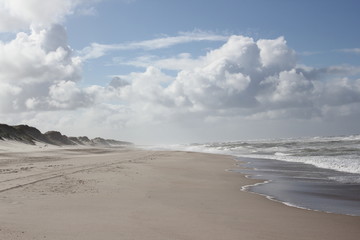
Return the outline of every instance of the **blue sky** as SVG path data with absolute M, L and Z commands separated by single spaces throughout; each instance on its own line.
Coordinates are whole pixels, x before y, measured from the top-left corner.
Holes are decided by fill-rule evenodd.
M 359 58 L 358 54 L 345 53 L 338 50 L 358 48 L 360 40 L 360 33 L 357 29 L 360 21 L 358 14 L 360 7 L 359 1 L 350 0 L 344 1 L 337 0 L 301 1 L 275 0 L 233 0 L 211 1 L 202 0 L 188 1 L 173 1 L 159 0 L 147 1 L 143 0 L 127 1 L 108 0 L 97 4 L 93 6 L 93 15 L 87 16 L 70 16 L 65 23 L 68 33 L 70 46 L 78 50 L 83 48 L 94 42 L 105 44 L 114 44 L 152 39 L 166 35 L 175 36 L 182 32 L 190 32 L 198 30 L 210 32 L 222 35 L 245 35 L 255 39 L 285 37 L 289 46 L 297 51 L 299 62 L 319 67 L 340 64 L 359 64 Z M 93 76 L 100 77 L 108 71 L 111 75 L 118 71 L 123 72 L 134 70 L 109 66 L 111 61 L 110 57 L 119 56 L 124 58 L 141 54 L 140 50 L 116 52 L 96 61 L 89 62 L 89 66 L 108 65 L 101 71 L 84 73 L 89 79 L 89 83 L 96 81 Z M 189 51 L 193 54 L 203 54 L 206 49 L 221 45 L 223 42 L 179 45 L 172 48 L 163 50 L 159 54 L 173 54 L 184 51 Z
M 360 34 L 358 30 L 360 2 L 353 0 L 319 0 L 315 1 L 263 0 L 180 1 L 158 0 L 55 0 L 48 2 L 37 0 L 0 0 L 0 122 L 11 124 L 27 123 L 46 131 L 52 129 L 60 130 L 68 135 L 84 135 L 109 137 L 143 143 L 166 143 L 323 135 L 357 134 L 360 115 Z
M 359 34 L 356 30 L 359 18 L 358 13 L 360 5 L 359 1 L 349 0 L 341 1 L 337 0 L 299 1 L 277 0 L 233 0 L 211 1 L 206 0 L 180 1 L 153 0 L 153 1 L 138 0 L 126 2 L 110 0 L 95 5 L 94 16 L 87 17 L 81 16 L 72 16 L 67 19 L 66 24 L 69 34 L 69 42 L 77 48 L 85 47 L 90 40 L 103 43 L 112 43 L 148 39 L 161 34 L 174 35 L 181 31 L 190 31 L 198 29 L 223 33 L 244 34 L 257 38 L 272 38 L 284 35 L 290 42 L 292 47 L 300 50 L 317 51 L 335 49 L 342 45 L 350 48 L 357 47 L 359 40 Z M 77 35 L 81 31 L 81 36 Z

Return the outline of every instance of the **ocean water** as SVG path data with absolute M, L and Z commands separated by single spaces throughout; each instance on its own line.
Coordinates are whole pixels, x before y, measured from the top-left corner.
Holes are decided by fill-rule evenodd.
M 244 187 L 243 190 L 257 193 L 290 206 L 326 212 L 360 216 L 360 135 L 351 135 L 353 136 L 277 139 L 208 143 L 203 144 L 199 143 L 184 145 L 161 146 L 165 149 L 182 150 L 190 151 L 225 154 L 234 156 L 239 162 L 238 167 L 231 170 L 243 173 L 249 177 L 264 180 L 265 183 Z

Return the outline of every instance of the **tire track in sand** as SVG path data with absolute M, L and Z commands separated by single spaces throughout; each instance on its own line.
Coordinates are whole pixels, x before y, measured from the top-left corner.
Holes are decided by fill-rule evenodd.
M 34 184 L 44 181 L 52 179 L 66 176 L 78 173 L 80 172 L 92 170 L 119 164 L 131 162 L 132 163 L 137 163 L 141 160 L 151 159 L 154 155 L 154 153 L 146 154 L 146 155 L 134 158 L 130 158 L 119 160 L 114 162 L 90 164 L 85 164 L 80 166 L 72 167 L 67 168 L 58 170 L 54 170 L 46 172 L 34 174 L 26 176 L 9 179 L 0 181 L 0 193 L 23 187 Z

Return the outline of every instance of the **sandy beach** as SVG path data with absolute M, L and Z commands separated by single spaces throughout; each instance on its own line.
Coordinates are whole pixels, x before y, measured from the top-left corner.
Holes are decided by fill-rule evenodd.
M 92 148 L 84 147 L 60 148 L 36 148 L 16 150 L 2 147 L 0 153 L 0 239 L 40 239 L 63 240 L 75 239 L 84 240 L 100 239 L 145 240 L 180 240 L 261 239 L 327 239 L 358 239 L 360 235 L 360 217 L 355 217 L 304 210 L 290 207 L 255 194 L 241 191 L 241 187 L 255 182 L 239 173 L 226 171 L 235 167 L 235 161 L 229 156 L 184 152 L 149 151 L 125 148 Z

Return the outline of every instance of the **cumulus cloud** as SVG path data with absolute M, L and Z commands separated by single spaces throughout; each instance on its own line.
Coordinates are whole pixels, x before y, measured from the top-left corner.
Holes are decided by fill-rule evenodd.
M 163 73 L 158 69 L 153 67 L 148 67 L 145 72 L 141 73 L 132 73 L 128 75 L 122 76 L 115 76 L 110 84 L 113 87 L 115 87 L 119 97 L 124 101 L 131 105 L 135 105 L 142 106 L 141 109 L 146 108 L 150 105 L 166 105 L 171 104 L 172 97 L 165 94 L 163 84 L 170 84 L 173 78 Z
M 257 98 L 263 105 L 269 106 L 274 105 L 280 107 L 302 107 L 312 104 L 314 86 L 311 80 L 305 78 L 301 72 L 297 73 L 295 69 L 288 71 L 282 71 L 277 75 L 269 76 L 264 80 L 260 82 L 260 86 L 267 90 L 263 93 L 258 95 Z
M 91 5 L 100 0 L 55 0 L 51 1 L 29 0 L 0 0 L 0 32 L 16 32 L 16 37 L 5 42 L 0 41 L 0 109 L 2 113 L 54 110 L 61 109 L 72 109 L 89 105 L 93 102 L 95 97 L 86 89 L 80 89 L 76 84 L 81 78 L 82 63 L 80 58 L 75 56 L 73 50 L 68 46 L 66 29 L 60 24 L 65 16 L 86 9 L 91 9 Z
M 13 40 L 0 43 L 0 113 L 3 119 L 13 113 L 20 119 L 32 119 L 27 123 L 38 125 L 44 118 L 49 119 L 49 130 L 57 126 L 79 131 L 99 125 L 108 125 L 109 135 L 112 127 L 140 131 L 138 126 L 157 126 L 161 129 L 167 124 L 182 125 L 197 122 L 198 126 L 215 124 L 219 121 L 233 122 L 242 119 L 248 121 L 275 119 L 322 119 L 360 115 L 357 107 L 360 102 L 360 90 L 359 67 L 346 65 L 317 68 L 297 64 L 297 53 L 288 47 L 284 37 L 257 40 L 243 36 L 224 36 L 203 32 L 181 33 L 177 36 L 171 37 L 167 36 L 151 40 L 111 45 L 93 44 L 80 52 L 80 57 L 68 44 L 66 31 L 63 26 L 55 23 L 36 28 L 36 19 L 31 17 L 15 19 L 15 12 L 1 17 L 12 20 L 16 30 L 22 21 L 32 26 L 30 32 L 19 32 Z M 83 63 L 113 51 L 138 49 L 148 51 L 152 53 L 128 60 L 119 57 L 114 62 L 139 67 L 144 67 L 144 71 L 113 75 L 107 85 L 95 85 L 81 88 L 80 83 Z M 210 50 L 202 56 L 193 56 L 189 53 L 180 53 L 166 58 L 156 55 L 156 49 L 166 48 L 181 44 L 200 41 L 209 41 L 224 42 L 223 46 Z M 70 14 L 74 6 L 63 5 L 53 19 L 43 16 L 49 23 L 57 21 L 66 14 Z M 10 7 L 9 2 L 3 0 L 0 11 Z M 99 132 L 103 130 L 99 127 L 91 129 Z M 28 2 L 35 4 L 36 0 Z M 71 4 L 78 4 L 77 0 Z
M 37 0 L 0 0 L 0 32 L 16 32 L 22 30 L 27 30 L 30 26 L 40 28 L 48 27 L 53 24 L 59 23 L 63 21 L 65 16 L 68 15 L 73 14 L 75 9 L 79 6 L 82 6 L 79 11 L 88 13 L 95 12 L 89 7 L 83 7 L 85 6 L 98 1 L 99 0 L 53 0 L 49 1 Z
M 37 30 L 33 29 L 30 34 L 22 32 L 18 33 L 15 39 L 9 42 L 0 42 L 0 83 L 2 87 L 0 89 L 0 100 L 3 111 L 20 111 L 45 109 L 70 108 L 74 108 L 85 105 L 90 100 L 84 100 L 86 95 L 85 90 L 80 89 L 74 84 L 81 79 L 81 62 L 79 58 L 73 55 L 73 51 L 67 44 L 67 37 L 65 29 L 60 25 L 55 24 L 45 29 Z
M 213 118 L 217 116 L 240 116 L 251 119 L 301 118 L 306 119 L 314 119 L 325 117 L 332 107 L 343 106 L 359 102 L 360 91 L 359 82 L 356 78 L 360 68 L 355 66 L 332 66 L 320 69 L 298 65 L 295 51 L 289 48 L 284 38 L 255 40 L 251 38 L 242 36 L 231 36 L 225 44 L 219 48 L 209 51 L 206 55 L 194 58 L 187 54 L 162 59 L 152 56 L 127 62 L 136 66 L 152 65 L 156 67 L 149 68 L 143 73 L 133 73 L 127 76 L 121 76 L 121 80 L 117 79 L 118 87 L 116 87 L 117 96 L 122 100 L 131 99 L 129 103 L 136 111 L 139 102 L 145 106 L 158 107 L 159 113 L 167 116 L 172 115 L 178 120 L 180 114 L 200 114 L 204 119 Z M 168 76 L 160 69 L 169 70 L 178 70 L 177 76 Z M 352 112 L 342 110 L 343 114 Z M 182 67 L 173 67 L 177 63 Z M 167 79 L 160 82 L 159 79 Z M 111 85 L 115 84 L 114 80 Z
M 271 77 L 282 79 L 287 78 L 286 71 L 295 66 L 294 59 L 294 52 L 286 46 L 286 43 L 282 37 L 274 40 L 260 40 L 256 42 L 251 38 L 240 36 L 232 36 L 222 47 L 209 52 L 206 56 L 201 58 L 203 66 L 189 71 L 181 71 L 172 85 L 168 87 L 167 91 L 174 95 L 177 94 L 187 98 L 186 103 L 190 104 L 194 109 L 232 111 L 237 108 L 256 108 L 261 106 L 260 96 L 267 92 L 271 95 L 275 94 L 276 89 L 270 89 L 279 84 L 266 79 Z M 286 89 L 286 83 L 281 87 L 277 87 L 278 96 L 284 98 L 292 89 Z M 294 78 L 293 85 L 296 85 L 298 79 Z M 267 81 L 267 86 L 263 83 Z M 283 99 L 285 103 L 287 99 Z
M 273 40 L 264 39 L 258 40 L 257 44 L 260 50 L 260 54 L 262 65 L 263 67 L 271 69 L 276 71 L 289 70 L 295 67 L 296 62 L 295 55 L 295 51 L 287 47 L 284 37 L 280 37 Z
M 93 96 L 85 91 L 77 87 L 76 83 L 72 81 L 61 81 L 49 87 L 49 105 L 56 108 L 69 109 L 73 109 L 81 107 L 86 107 L 93 103 Z
M 114 76 L 109 84 L 109 86 L 113 87 L 114 88 L 119 88 L 124 87 L 130 84 L 128 81 L 118 76 Z
M 1 106 L 2 111 L 29 111 L 84 108 L 103 103 L 110 103 L 114 106 L 124 106 L 133 111 L 132 118 L 138 113 L 145 119 L 152 120 L 179 118 L 180 115 L 193 114 L 214 119 L 218 116 L 242 116 L 246 118 L 277 117 L 301 117 L 308 118 L 321 117 L 321 113 L 330 112 L 329 108 L 359 102 L 359 81 L 354 78 L 360 71 L 358 66 L 335 66 L 319 69 L 296 64 L 296 52 L 289 48 L 284 38 L 255 40 L 244 36 L 230 36 L 221 47 L 211 50 L 206 54 L 195 58 L 185 52 L 169 58 L 162 58 L 155 55 L 142 57 L 126 63 L 145 67 L 146 71 L 114 76 L 108 86 L 92 86 L 82 89 L 77 83 L 81 78 L 82 57 L 75 57 L 73 50 L 67 45 L 66 30 L 60 25 L 55 24 L 42 30 L 32 29 L 31 33 L 18 33 L 15 39 L 7 43 L 0 43 L 0 51 L 3 56 L 0 60 Z M 188 33 L 180 36 L 162 38 L 141 42 L 119 45 L 118 48 L 162 48 L 186 42 L 208 40 L 221 41 L 224 37 L 202 33 Z M 164 70 L 178 71 L 175 75 L 167 75 Z

